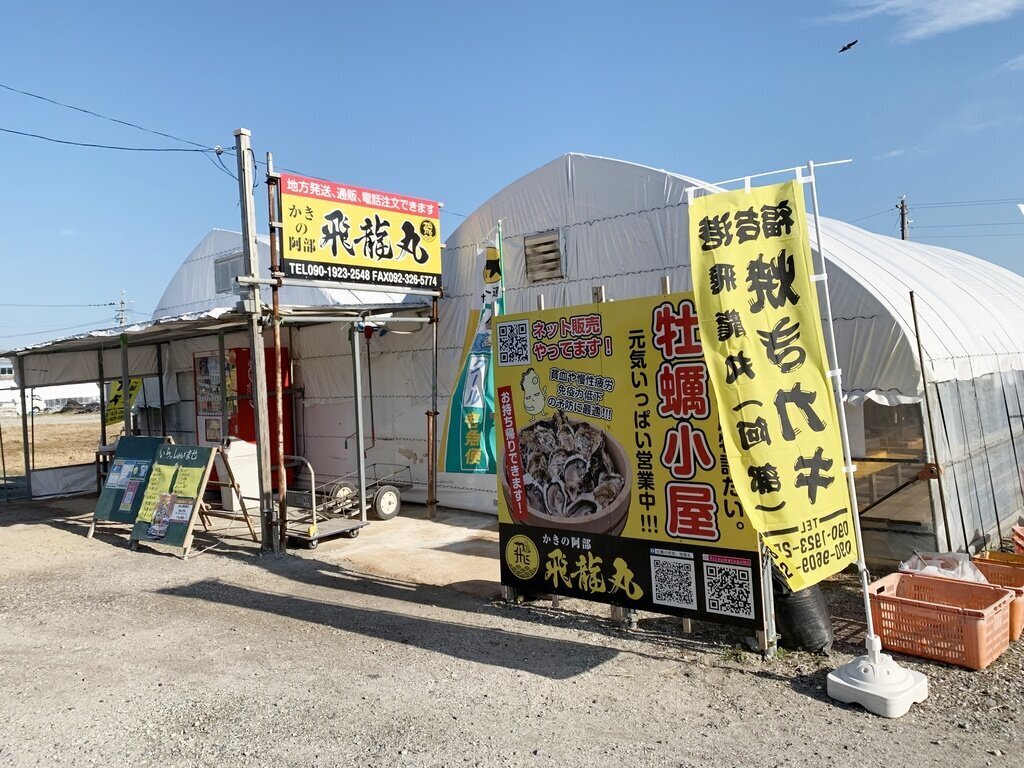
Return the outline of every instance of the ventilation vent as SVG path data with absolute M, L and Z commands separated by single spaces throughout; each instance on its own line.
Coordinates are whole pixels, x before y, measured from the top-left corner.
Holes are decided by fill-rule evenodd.
M 238 285 L 234 280 L 243 273 L 243 255 L 240 253 L 220 259 L 215 262 L 215 290 L 218 295 L 236 292 Z
M 564 274 L 560 249 L 560 239 L 558 229 L 546 232 L 524 236 L 525 259 L 527 278 L 530 283 L 563 278 Z

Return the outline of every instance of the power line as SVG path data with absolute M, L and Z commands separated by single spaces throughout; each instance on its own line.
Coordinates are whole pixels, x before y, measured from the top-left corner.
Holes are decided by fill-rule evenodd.
M 91 323 L 84 323 L 71 326 L 17 334 L 10 334 L 0 335 L 0 338 L 15 338 L 29 336 L 34 336 L 71 330 L 81 329 L 86 328 L 95 329 L 95 321 Z
M 984 223 L 933 225 L 916 225 L 914 229 L 935 228 L 949 228 L 972 227 L 1018 226 L 1024 226 L 1024 221 L 1020 222 L 1002 222 Z
M 0 307 L 27 308 L 72 308 L 95 307 L 102 307 L 113 306 L 118 302 L 104 302 L 106 303 L 83 304 L 41 304 L 37 303 L 33 304 L 11 303 L 0 303 Z
M 166 152 L 189 153 L 200 153 L 207 154 L 217 152 L 212 148 L 207 149 L 173 148 L 157 148 L 131 147 L 72 141 L 0 127 L 0 132 L 34 138 L 58 144 L 82 147 L 137 152 Z
M 1024 237 L 1024 233 L 978 233 L 980 234 L 960 235 L 943 235 L 925 236 L 918 239 L 938 239 L 961 238 L 999 237 Z
M 962 201 L 953 201 L 929 203 L 914 203 L 913 208 L 953 207 L 961 207 L 1002 204 L 1016 204 L 1024 200 L 1024 194 L 1020 197 L 1014 198 Z
M 849 221 L 848 223 L 855 223 L 867 219 L 879 216 L 880 215 L 892 212 L 893 208 L 888 208 L 881 211 Z
M 147 128 L 134 123 L 103 115 L 94 111 L 61 102 L 51 98 L 15 88 L 0 82 L 0 88 L 47 102 L 52 104 L 96 117 L 108 121 L 137 129 L 145 132 L 204 149 L 208 149 L 205 145 L 175 136 L 171 134 Z

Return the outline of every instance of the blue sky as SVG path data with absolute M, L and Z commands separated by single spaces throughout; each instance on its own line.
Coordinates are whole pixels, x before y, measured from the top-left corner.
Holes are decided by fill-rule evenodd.
M 47 4 L 10 3 L 4 12 L 5 42 L 0 51 L 0 83 L 201 144 L 232 147 L 234 128 L 249 127 L 258 159 L 271 150 L 279 166 L 332 180 L 445 202 L 442 235 L 503 186 L 567 151 L 614 157 L 715 181 L 804 163 L 853 158 L 853 164 L 823 171 L 818 178 L 822 212 L 877 232 L 898 235 L 896 202 L 905 193 L 911 206 L 912 239 L 965 251 L 1024 274 L 1024 179 L 1024 0 L 843 0 L 777 3 L 613 2 L 366 2 L 248 3 L 242 12 L 206 3 L 82 3 L 57 0 Z M 177 267 L 211 227 L 239 229 L 237 183 L 201 153 L 116 151 L 66 146 L 0 131 L 0 152 L 7 178 L 0 191 L 5 223 L 0 230 L 5 289 L 0 296 L 0 348 L 12 348 L 113 323 L 113 307 L 92 305 L 116 302 L 124 289 L 137 319 L 147 319 Z M 0 88 L 0 128 L 71 141 L 148 148 L 195 148 Z M 259 230 L 266 232 L 265 191 L 257 192 Z M 858 45 L 841 55 L 837 49 L 855 38 Z

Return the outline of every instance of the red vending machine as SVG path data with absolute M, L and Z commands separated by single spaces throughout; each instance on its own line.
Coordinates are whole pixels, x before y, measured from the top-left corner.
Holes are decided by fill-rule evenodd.
M 199 445 L 219 445 L 225 436 L 233 436 L 249 442 L 256 442 L 254 403 L 252 391 L 251 356 L 249 347 L 225 349 L 225 359 L 222 371 L 218 352 L 194 353 L 194 368 L 196 403 L 196 433 Z M 281 349 L 282 382 L 285 393 L 283 404 L 283 420 L 284 454 L 289 455 L 294 453 L 292 396 L 288 393 L 291 387 L 290 362 L 289 349 Z M 272 462 L 276 455 L 275 444 L 277 429 L 273 349 L 266 349 L 266 372 L 268 392 L 269 430 Z M 274 478 L 276 490 L 276 472 Z

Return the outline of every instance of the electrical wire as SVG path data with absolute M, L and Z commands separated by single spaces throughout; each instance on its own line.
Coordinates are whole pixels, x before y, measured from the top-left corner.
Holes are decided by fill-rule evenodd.
M 171 134 L 147 128 L 131 122 L 109 117 L 87 109 L 64 103 L 44 96 L 19 89 L 0 83 L 0 88 L 16 93 L 27 96 L 59 106 L 86 114 L 115 123 L 130 127 L 149 133 L 203 149 L 208 149 L 205 145 L 175 136 Z
M 938 239 L 961 238 L 1001 237 L 1024 237 L 1024 233 L 978 233 L 980 234 L 950 235 L 941 235 L 923 236 L 918 239 Z
M 38 331 L 15 334 L 8 334 L 0 335 L 0 338 L 16 338 L 28 336 L 33 336 L 86 328 L 95 329 L 97 320 L 92 322 L 74 325 L 60 328 L 56 328 Z
M 63 145 L 113 150 L 137 152 L 165 152 L 188 153 L 200 153 L 207 154 L 217 152 L 211 148 L 198 149 L 184 148 L 162 148 L 130 147 L 83 142 L 59 139 L 47 136 L 0 127 L 0 132 L 38 139 Z
M 855 223 L 866 219 L 873 218 L 880 215 L 887 213 L 891 213 L 895 208 L 887 208 L 887 209 L 865 216 L 852 220 L 846 223 Z
M 929 203 L 914 203 L 912 207 L 917 208 L 950 207 L 961 207 L 1002 204 L 1016 204 L 1024 200 L 1024 194 L 1021 197 L 1013 198 L 965 201 L 953 201 Z
M 104 303 L 82 304 L 33 304 L 11 303 L 0 303 L 0 307 L 25 308 L 72 308 L 116 306 L 118 302 L 108 302 Z
M 1024 221 L 1019 222 L 1002 222 L 967 224 L 926 225 L 915 225 L 915 229 L 932 228 L 950 228 L 973 227 L 985 227 L 1008 226 L 1024 226 Z
M 203 154 L 214 166 L 219 171 L 224 173 L 237 182 L 237 177 L 226 168 L 220 158 L 219 154 L 212 156 L 208 154 Z

